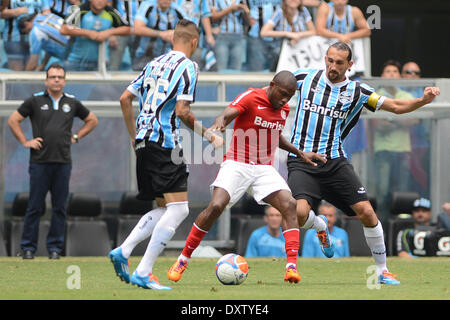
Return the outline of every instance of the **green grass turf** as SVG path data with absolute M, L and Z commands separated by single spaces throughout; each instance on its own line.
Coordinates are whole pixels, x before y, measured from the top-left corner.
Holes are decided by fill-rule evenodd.
M 63 257 L 59 260 L 50 260 L 45 257 L 39 257 L 32 260 L 24 260 L 19 257 L 0 258 L 0 300 L 7 300 L 108 300 L 112 299 L 119 300 L 244 300 L 302 300 L 306 299 L 335 300 L 417 300 L 450 300 L 450 258 L 420 258 L 414 259 L 388 258 L 388 265 L 391 272 L 398 274 L 398 278 L 402 283 L 398 286 L 382 286 L 378 289 L 369 289 L 366 284 L 371 275 L 365 271 L 374 264 L 371 257 L 358 257 L 343 259 L 299 259 L 300 272 L 302 279 L 299 284 L 291 284 L 283 282 L 285 259 L 247 259 L 250 268 L 248 279 L 240 286 L 225 286 L 219 283 L 215 275 L 215 264 L 217 259 L 203 258 L 193 258 L 182 279 L 176 284 L 167 279 L 166 272 L 176 257 L 159 257 L 153 272 L 158 275 L 162 284 L 172 286 L 173 291 L 162 291 L 146 290 L 123 282 L 115 275 L 112 265 L 107 257 Z M 69 266 L 76 266 L 80 269 L 81 289 L 68 289 L 67 284 L 73 274 L 68 273 Z M 131 257 L 130 272 L 133 272 L 141 257 Z

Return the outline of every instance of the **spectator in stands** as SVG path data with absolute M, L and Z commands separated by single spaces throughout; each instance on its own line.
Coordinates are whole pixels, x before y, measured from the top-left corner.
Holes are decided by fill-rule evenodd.
M 319 215 L 323 215 L 327 217 L 329 231 L 331 240 L 334 244 L 334 254 L 333 258 L 350 257 L 348 236 L 347 232 L 343 229 L 335 225 L 337 218 L 337 211 L 335 207 L 327 202 L 324 202 L 319 206 L 318 211 Z M 306 233 L 303 242 L 302 253 L 301 251 L 302 257 L 316 257 L 325 258 L 325 256 L 320 248 L 319 241 L 316 235 L 316 231 L 312 229 L 306 230 Z
M 210 8 L 208 0 L 176 0 L 176 2 L 186 15 L 186 18 L 192 21 L 199 27 L 201 31 L 198 48 L 191 57 L 191 60 L 196 62 L 203 71 L 205 64 L 205 57 L 206 53 L 214 48 L 215 44 L 215 40 L 212 32 L 211 19 L 212 14 Z
M 430 142 L 429 134 L 431 125 L 431 121 L 428 119 L 417 120 L 419 122 L 410 128 L 411 142 L 411 151 L 414 157 L 411 157 L 411 174 L 415 182 L 410 186 L 410 190 L 418 192 L 420 194 L 424 194 L 428 192 L 429 186 L 428 188 L 429 172 Z M 418 64 L 414 61 L 410 61 L 405 63 L 402 67 L 401 77 L 407 79 L 420 79 L 421 75 L 421 70 Z M 400 87 L 400 89 L 409 93 L 414 97 L 417 98 L 421 97 L 424 89 L 426 89 L 423 86 L 419 87 Z
M 244 257 L 286 257 L 285 246 L 285 240 L 281 230 L 282 216 L 278 210 L 271 206 L 267 206 L 265 209 L 264 220 L 268 224 L 253 231 L 249 239 Z
M 28 35 L 21 35 L 18 25 L 18 20 L 23 16 L 33 13 L 39 13 L 46 14 L 50 13 L 50 8 L 48 0 L 25 1 L 19 0 L 9 0 L 9 4 L 7 8 L 2 11 L 2 18 L 6 19 L 3 35 L 5 51 L 8 59 L 8 68 L 17 71 L 22 71 L 27 63 L 29 50 Z
M 269 37 L 281 39 L 289 39 L 291 44 L 294 45 L 302 38 L 315 35 L 315 27 L 308 9 L 304 6 L 302 0 L 283 0 L 281 7 L 277 9 L 273 15 L 261 29 L 261 37 Z M 281 42 L 272 40 L 271 43 L 277 47 L 272 47 L 275 51 L 271 52 L 276 54 L 268 56 L 274 63 L 278 62 L 278 57 L 281 46 Z M 272 65 L 270 70 L 275 70 L 277 65 Z
M 6 62 L 6 56 L 4 46 L 3 36 L 3 32 L 5 27 L 5 20 L 3 15 L 3 11 L 7 8 L 9 4 L 9 0 L 1 0 L 0 3 L 0 68 L 3 68 Z
M 30 55 L 25 68 L 26 71 L 43 71 L 51 56 L 60 60 L 59 63 L 63 63 L 65 59 L 69 41 L 69 37 L 60 34 L 60 29 L 64 22 L 64 19 L 54 14 L 50 13 L 45 15 L 39 15 L 33 14 L 20 18 L 18 24 L 21 34 L 29 34 Z M 42 49 L 45 53 L 45 55 L 40 65 L 39 63 Z
M 412 61 L 408 61 L 410 62 L 407 62 L 403 65 L 401 74 L 403 78 L 415 79 L 419 79 L 421 76 L 421 70 L 419 66 L 416 62 Z
M 274 41 L 274 39 L 266 37 L 262 37 L 260 34 L 262 28 L 269 20 L 280 6 L 281 0 L 267 0 L 263 1 L 257 0 L 248 0 L 247 2 L 250 12 L 250 26 L 247 39 L 247 48 L 246 71 L 257 72 L 266 70 L 275 71 L 274 67 L 278 58 L 280 47 L 279 41 Z
M 99 44 L 104 42 L 114 35 L 128 35 L 130 32 L 130 28 L 127 22 L 123 20 L 117 10 L 107 5 L 107 0 L 92 0 L 78 7 L 79 9 L 70 15 L 66 20 L 67 23 L 62 26 L 60 32 L 64 35 L 68 35 L 74 37 L 74 42 L 67 59 L 66 66 L 68 70 L 79 71 L 91 71 L 98 70 L 99 48 Z M 75 26 L 71 24 L 79 21 L 79 25 Z
M 412 61 L 408 61 L 410 62 L 407 62 L 402 66 L 401 77 L 407 79 L 420 79 L 421 75 L 421 70 L 419 66 L 416 62 Z M 411 88 L 401 88 L 401 89 L 410 93 L 416 98 L 417 98 L 421 97 L 423 93 L 424 87 L 413 87 Z
M 421 226 L 426 226 L 431 227 L 436 226 L 431 222 L 432 216 L 431 207 L 431 203 L 429 199 L 424 198 L 420 198 L 415 200 L 413 204 L 412 215 L 414 222 L 414 228 L 409 228 L 402 230 L 398 233 L 396 238 L 397 250 L 397 255 L 400 257 L 415 257 L 412 251 L 414 239 L 414 235 L 415 229 Z
M 331 0 L 329 3 L 323 2 L 319 7 L 316 20 L 316 30 L 318 35 L 328 38 L 337 38 L 340 42 L 350 43 L 353 39 L 367 37 L 371 36 L 371 31 L 367 22 L 361 10 L 354 6 L 348 5 L 348 0 Z
M 213 31 L 216 35 L 215 41 L 216 43 L 214 48 L 218 71 L 231 70 L 240 71 L 245 57 L 245 28 L 250 22 L 250 11 L 244 0 L 211 0 L 210 5 L 212 14 L 211 21 L 213 24 Z
M 139 43 L 139 38 L 134 33 L 134 22 L 141 0 L 113 0 L 108 3 L 118 11 L 124 21 L 126 21 L 130 25 L 131 31 L 130 35 L 119 36 L 113 36 L 109 38 L 109 64 L 108 69 L 111 71 L 115 71 L 122 70 L 122 68 L 131 69 L 132 61 L 134 60 L 137 47 Z M 128 47 L 128 56 L 124 56 L 124 55 Z
M 443 212 L 442 212 L 438 215 L 437 222 L 437 227 L 439 228 L 443 228 L 450 231 L 450 202 L 447 202 L 443 204 L 442 207 Z
M 141 37 L 139 45 L 136 51 L 136 60 L 133 64 L 133 70 L 140 70 L 153 58 L 166 53 L 172 48 L 172 38 L 175 26 L 179 20 L 187 16 L 178 5 L 170 0 L 158 0 L 156 1 L 145 1 L 140 4 L 134 23 L 134 31 L 136 35 Z
M 50 6 L 51 13 L 55 14 L 62 18 L 63 18 L 67 17 L 71 12 L 70 6 L 77 6 L 81 5 L 84 0 L 50 0 L 51 5 Z
M 71 145 L 77 143 L 94 129 L 98 122 L 97 117 L 71 95 L 66 94 L 63 90 L 66 83 L 66 73 L 62 65 L 53 65 L 48 68 L 45 82 L 46 90 L 35 94 L 23 102 L 19 108 L 11 114 L 8 120 L 8 124 L 13 134 L 22 145 L 30 150 L 29 175 L 30 173 L 29 199 L 25 217 L 21 246 L 23 259 L 33 259 L 37 247 L 39 222 L 45 203 L 46 195 L 50 191 L 52 204 L 52 216 L 50 228 L 47 238 L 47 248 L 50 259 L 58 259 L 63 249 L 64 243 L 66 212 L 66 203 L 69 193 L 69 182 L 72 168 Z M 29 140 L 25 135 L 20 125 L 26 117 L 30 117 L 33 134 L 33 138 Z M 84 123 L 77 133 L 72 134 L 72 124 L 75 117 L 80 118 Z
M 377 201 L 379 206 L 379 210 L 382 220 L 387 220 L 389 217 L 388 206 L 392 192 L 397 191 L 409 191 L 412 179 L 410 172 L 411 146 L 410 127 L 418 123 L 418 119 L 374 119 L 370 121 L 372 128 L 373 137 L 375 180 L 374 178 Z M 413 99 L 412 95 L 402 90 L 395 86 L 385 86 L 377 90 L 378 94 L 389 98 L 400 99 Z M 395 79 L 400 77 L 400 63 L 394 60 L 389 60 L 384 65 L 381 77 Z

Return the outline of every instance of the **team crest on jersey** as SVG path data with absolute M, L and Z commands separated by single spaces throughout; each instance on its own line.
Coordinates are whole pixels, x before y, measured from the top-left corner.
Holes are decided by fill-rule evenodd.
M 340 93 L 338 99 L 342 104 L 345 104 L 351 102 L 352 98 L 352 93 L 349 91 L 344 91 Z
M 285 121 L 286 119 L 286 112 L 283 110 L 281 110 L 281 116 Z
M 70 105 L 66 104 L 65 103 L 62 107 L 62 110 L 67 113 L 71 111 L 71 109 Z
M 314 93 L 319 95 L 320 94 L 321 94 L 323 90 L 322 89 L 321 87 L 314 87 L 316 88 L 311 88 L 311 89 L 310 91 Z

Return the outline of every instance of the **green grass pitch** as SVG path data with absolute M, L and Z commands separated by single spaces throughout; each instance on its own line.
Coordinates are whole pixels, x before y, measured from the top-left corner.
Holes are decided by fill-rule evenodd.
M 299 259 L 299 268 L 302 279 L 297 285 L 283 282 L 285 259 L 247 258 L 250 269 L 248 279 L 240 286 L 225 286 L 219 283 L 215 275 L 215 264 L 218 259 L 204 258 L 193 258 L 182 279 L 176 284 L 167 279 L 166 272 L 176 257 L 159 257 L 153 271 L 159 278 L 161 283 L 172 287 L 173 291 L 162 291 L 146 290 L 121 281 L 115 275 L 112 265 L 107 257 L 63 257 L 57 261 L 42 257 L 38 257 L 33 260 L 24 260 L 19 257 L 0 258 L 0 300 L 236 300 L 380 300 L 450 300 L 450 258 L 419 258 L 415 259 L 387 258 L 390 271 L 398 275 L 401 285 L 376 287 L 371 280 L 373 261 L 372 257 L 355 257 L 343 259 Z M 130 272 L 133 272 L 141 257 L 131 257 Z

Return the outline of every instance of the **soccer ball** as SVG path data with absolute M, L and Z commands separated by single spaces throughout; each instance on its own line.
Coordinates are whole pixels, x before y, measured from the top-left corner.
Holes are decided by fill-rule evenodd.
M 229 253 L 221 257 L 218 261 L 216 265 L 216 275 L 218 279 L 222 284 L 227 285 L 238 285 L 242 283 L 247 279 L 248 275 L 248 265 L 245 259 L 241 256 L 233 253 Z

